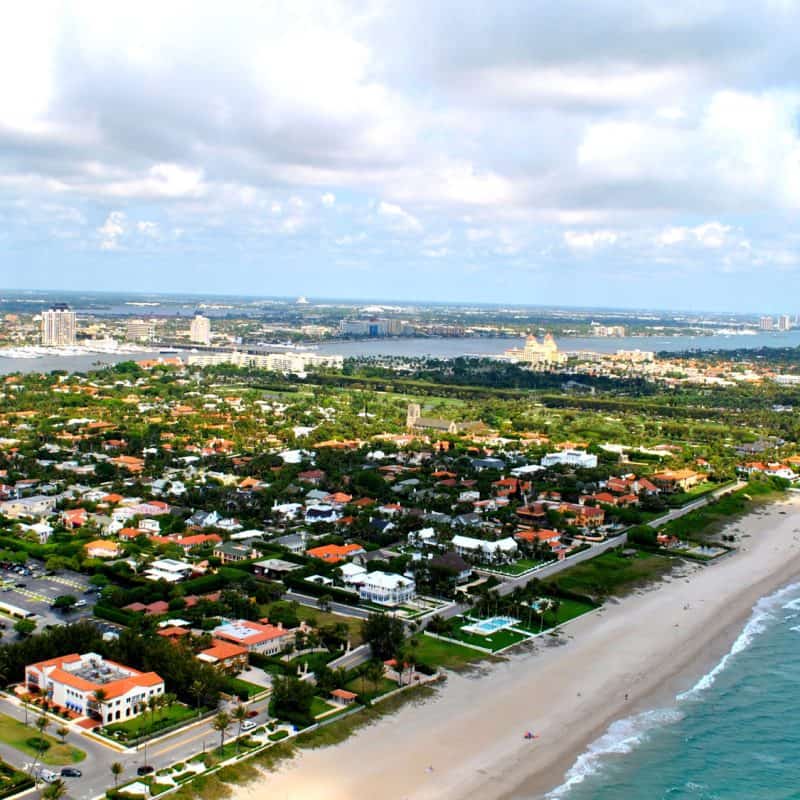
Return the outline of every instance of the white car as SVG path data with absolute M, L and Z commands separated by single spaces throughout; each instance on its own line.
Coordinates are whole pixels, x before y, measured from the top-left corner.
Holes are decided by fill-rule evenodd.
M 39 770 L 39 777 L 48 784 L 53 783 L 59 779 L 59 776 L 54 772 L 50 770 L 44 769 Z
M 252 720 L 246 720 L 242 725 L 242 731 L 248 731 L 252 730 L 257 727 L 257 723 Z

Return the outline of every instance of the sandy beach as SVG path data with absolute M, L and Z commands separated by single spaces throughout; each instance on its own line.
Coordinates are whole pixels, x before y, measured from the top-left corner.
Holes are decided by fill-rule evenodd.
M 678 567 L 671 577 L 653 587 L 606 606 L 567 625 L 561 646 L 538 646 L 465 674 L 450 674 L 433 699 L 401 709 L 334 747 L 305 751 L 256 783 L 235 788 L 234 800 L 251 800 L 266 795 L 284 800 L 362 800 L 368 798 L 427 800 L 434 798 L 505 800 L 540 797 L 561 782 L 579 754 L 616 719 L 673 703 L 676 694 L 690 688 L 728 651 L 760 598 L 800 578 L 800 495 L 761 508 L 728 526 L 737 535 L 739 552 L 711 565 Z M 522 737 L 526 730 L 534 730 L 539 738 L 529 742 Z

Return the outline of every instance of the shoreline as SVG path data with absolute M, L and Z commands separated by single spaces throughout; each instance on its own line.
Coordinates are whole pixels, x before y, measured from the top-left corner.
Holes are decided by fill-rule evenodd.
M 268 790 L 282 797 L 309 800 L 354 800 L 366 795 L 425 800 L 442 797 L 512 800 L 540 798 L 561 785 L 576 761 L 615 721 L 654 709 L 675 708 L 677 694 L 690 689 L 729 652 L 758 601 L 800 577 L 800 496 L 791 496 L 754 510 L 725 526 L 739 532 L 738 553 L 706 566 L 680 565 L 665 579 L 566 625 L 561 645 L 549 646 L 542 641 L 531 650 L 510 655 L 505 661 L 460 674 L 451 672 L 437 696 L 423 704 L 405 708 L 355 733 L 340 745 L 301 752 L 279 769 L 235 790 L 234 800 L 252 800 L 254 791 Z M 530 728 L 539 735 L 534 742 L 524 741 L 521 735 Z

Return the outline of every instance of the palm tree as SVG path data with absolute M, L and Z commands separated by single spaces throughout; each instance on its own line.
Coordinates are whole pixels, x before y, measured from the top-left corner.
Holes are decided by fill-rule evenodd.
M 194 696 L 196 700 L 196 705 L 199 716 L 201 703 L 206 691 L 206 683 L 200 680 L 194 680 L 190 687 L 190 691 Z
M 222 753 L 224 746 L 224 740 L 225 734 L 231 723 L 230 716 L 225 712 L 221 710 L 214 718 L 212 725 L 213 729 L 220 733 L 220 753 Z
M 384 675 L 384 666 L 379 660 L 372 660 L 367 663 L 364 673 L 372 685 L 373 691 L 377 691 L 378 685 L 383 677 Z
M 42 797 L 45 800 L 60 800 L 65 797 L 67 790 L 64 780 L 59 778 L 53 782 L 47 785 L 47 786 L 42 793 Z
M 93 700 L 97 703 L 98 711 L 100 716 L 101 722 L 105 722 L 104 717 L 102 710 L 102 703 L 106 700 L 107 696 L 106 690 L 101 689 L 97 689 L 93 694 Z
M 64 744 L 66 737 L 69 733 L 69 729 L 62 725 L 56 730 L 56 734 L 58 735 L 60 739 L 62 744 Z
M 39 733 L 36 749 L 36 755 L 31 767 L 31 774 L 33 774 L 45 748 L 46 741 L 44 737 L 44 733 L 50 724 L 49 720 L 44 716 L 40 716 L 35 722 L 35 726 Z
M 235 708 L 232 713 L 232 717 L 238 724 L 238 728 L 236 744 L 236 752 L 238 756 L 240 744 L 240 739 L 242 731 L 242 724 L 246 721 L 248 712 L 244 705 L 240 703 Z
M 116 790 L 118 786 L 118 781 L 120 776 L 123 772 L 123 765 L 118 762 L 113 762 L 110 766 L 111 772 L 114 778 L 114 784 Z

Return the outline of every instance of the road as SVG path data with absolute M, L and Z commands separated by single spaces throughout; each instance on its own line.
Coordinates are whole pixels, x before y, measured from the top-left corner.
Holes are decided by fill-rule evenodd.
M 65 778 L 69 797 L 75 800 L 90 800 L 101 795 L 114 784 L 109 765 L 115 762 L 122 763 L 124 770 L 119 783 L 128 781 L 136 777 L 136 769 L 146 763 L 158 770 L 219 745 L 219 733 L 213 730 L 213 716 L 195 724 L 177 731 L 132 752 L 120 752 L 72 728 L 66 738 L 67 743 L 86 752 L 86 758 L 75 766 L 84 773 L 80 779 Z M 33 762 L 31 757 L 7 745 L 0 743 L 0 756 L 14 766 L 27 771 Z M 26 717 L 25 709 L 7 697 L 0 697 L 0 712 L 24 722 Z M 267 711 L 268 699 L 248 705 L 248 709 L 258 713 L 251 719 L 259 725 L 265 724 L 269 719 Z M 233 722 L 225 739 L 230 740 L 237 732 L 238 724 Z M 36 718 L 35 712 L 28 710 L 28 720 L 31 726 L 31 735 L 34 735 L 33 722 Z M 57 726 L 55 721 L 47 731 L 52 735 Z M 60 767 L 44 766 L 58 772 Z
M 329 610 L 334 613 L 366 620 L 371 612 L 369 610 L 333 601 L 329 605 Z M 290 590 L 284 594 L 284 598 L 315 608 L 319 607 L 318 602 L 318 598 L 306 595 Z

